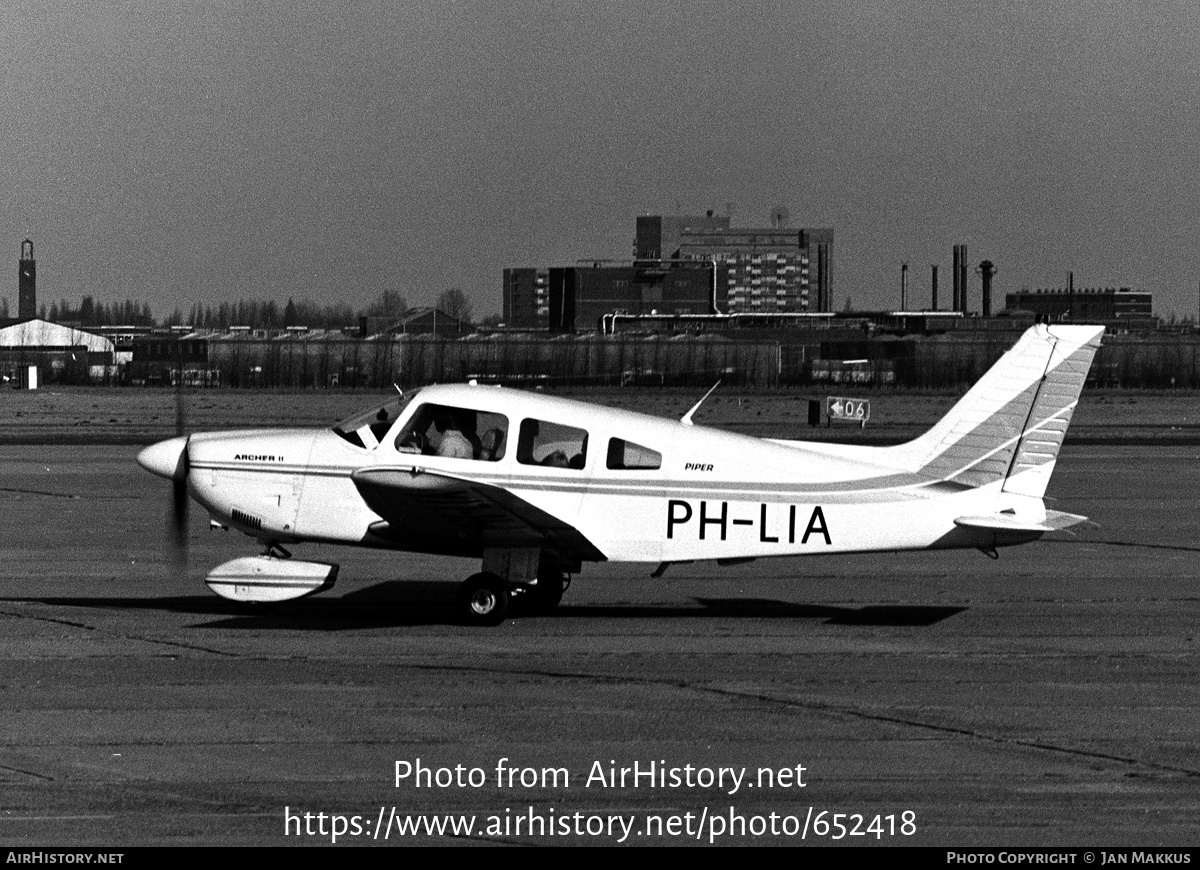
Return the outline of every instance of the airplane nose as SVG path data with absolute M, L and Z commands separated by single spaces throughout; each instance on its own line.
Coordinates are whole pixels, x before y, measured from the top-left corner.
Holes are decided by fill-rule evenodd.
M 180 436 L 154 444 L 142 450 L 137 457 L 138 464 L 151 473 L 171 480 L 182 481 L 186 475 L 185 453 L 188 440 L 187 436 Z

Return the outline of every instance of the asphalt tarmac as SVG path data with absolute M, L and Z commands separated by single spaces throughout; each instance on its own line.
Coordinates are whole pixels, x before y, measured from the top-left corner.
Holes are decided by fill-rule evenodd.
M 248 537 L 207 530 L 207 518 L 192 513 L 187 566 L 165 552 L 169 487 L 135 467 L 130 446 L 0 447 L 4 569 L 0 593 L 0 841 L 5 845 L 399 845 L 411 843 L 997 845 L 1195 846 L 1200 828 L 1200 656 L 1195 497 L 1200 488 L 1200 447 L 1066 446 L 1050 490 L 1060 509 L 1089 515 L 1100 525 L 1002 552 L 997 562 L 976 551 L 896 554 L 677 566 L 655 581 L 643 565 L 587 566 L 555 615 L 511 619 L 493 630 L 459 626 L 451 608 L 457 582 L 478 568 L 468 561 L 308 546 L 296 556 L 342 563 L 335 589 L 265 614 L 244 614 L 206 591 L 202 576 L 220 561 L 258 551 Z M 458 832 L 412 834 L 409 825 L 458 824 Z

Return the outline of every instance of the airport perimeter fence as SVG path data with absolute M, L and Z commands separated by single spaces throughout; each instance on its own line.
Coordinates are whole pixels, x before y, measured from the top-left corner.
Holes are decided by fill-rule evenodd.
M 1089 371 L 1087 386 L 1093 388 L 1159 389 L 1200 389 L 1200 340 L 1191 335 L 1153 334 L 1106 334 Z M 897 355 L 896 385 L 907 388 L 926 389 L 963 388 L 973 383 L 1010 348 L 1017 338 L 1016 334 L 983 333 L 965 338 L 954 336 L 936 336 L 905 338 L 905 343 L 912 350 Z
M 404 386 L 475 379 L 481 382 L 537 386 L 702 385 L 721 379 L 732 385 L 759 389 L 777 384 L 780 365 L 778 342 L 635 340 L 606 338 L 559 340 L 448 340 L 411 337 L 388 341 L 234 341 L 210 343 L 208 366 L 219 375 L 220 383 L 234 387 L 293 388 L 312 387 L 379 388 L 393 383 Z
M 259 388 L 378 388 L 469 380 L 530 387 L 631 386 L 708 386 L 717 382 L 754 391 L 794 386 L 851 385 L 859 388 L 962 389 L 977 380 L 1014 342 L 1017 334 L 983 333 L 968 335 L 882 337 L 838 342 L 762 340 L 744 341 L 712 336 L 692 337 L 591 336 L 541 339 L 498 337 L 458 340 L 408 336 L 389 340 L 216 340 L 209 343 L 207 369 L 184 372 L 190 385 Z M 1089 381 L 1092 386 L 1157 389 L 1200 388 L 1200 345 L 1195 336 L 1107 335 L 1095 361 Z M 179 375 L 165 370 L 135 382 L 168 383 Z

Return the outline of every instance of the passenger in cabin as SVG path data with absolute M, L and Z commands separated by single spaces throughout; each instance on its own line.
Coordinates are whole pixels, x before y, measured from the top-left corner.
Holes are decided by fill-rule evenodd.
M 587 431 L 570 426 L 527 418 L 521 422 L 516 458 L 520 464 L 581 470 L 586 466 Z

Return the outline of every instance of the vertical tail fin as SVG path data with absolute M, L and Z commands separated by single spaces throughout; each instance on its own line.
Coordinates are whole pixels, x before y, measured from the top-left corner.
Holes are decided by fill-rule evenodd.
M 896 448 L 904 465 L 938 479 L 975 487 L 1002 481 L 1004 491 L 1042 498 L 1077 401 L 1104 330 L 1097 326 L 1037 326 L 1026 331 L 1017 342 L 932 429 L 913 441 Z

